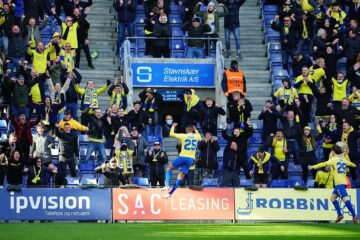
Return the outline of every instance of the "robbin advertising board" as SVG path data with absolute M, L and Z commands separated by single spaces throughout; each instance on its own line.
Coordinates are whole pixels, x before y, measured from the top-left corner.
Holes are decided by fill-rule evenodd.
M 164 63 L 132 63 L 133 81 L 133 86 L 136 87 L 147 87 L 145 86 L 160 87 L 214 87 L 214 74 L 215 68 L 214 64 L 189 64 L 183 63 L 179 64 L 171 63 L 168 64 Z
M 86 190 L 78 189 L 29 189 L 22 189 L 21 192 L 9 192 L 4 189 L 0 189 L 0 219 L 3 220 L 111 220 L 111 189 L 90 189 Z
M 331 221 L 335 219 L 337 215 L 336 211 L 330 199 L 333 189 L 310 189 L 306 191 L 302 191 L 291 189 L 260 189 L 257 191 L 249 191 L 242 189 L 235 189 L 235 219 L 240 220 L 268 220 L 291 221 Z M 354 209 L 357 209 L 357 191 L 354 189 L 347 190 Z M 344 216 L 344 220 L 352 220 L 352 217 L 345 205 L 339 198 L 338 200 Z
M 196 191 L 188 189 L 178 189 L 170 199 L 163 199 L 164 192 L 159 189 L 113 189 L 113 220 L 234 220 L 234 189 L 230 188 L 224 189 L 214 189 L 205 189 L 202 191 Z

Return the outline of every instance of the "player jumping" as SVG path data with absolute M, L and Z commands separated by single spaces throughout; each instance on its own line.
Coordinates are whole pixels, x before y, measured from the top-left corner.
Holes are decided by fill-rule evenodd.
M 181 151 L 179 155 L 168 167 L 166 173 L 166 185 L 162 190 L 170 190 L 170 182 L 172 170 L 180 168 L 177 179 L 174 185 L 168 193 L 162 197 L 166 199 L 169 198 L 180 185 L 181 185 L 182 181 L 187 173 L 195 158 L 198 141 L 202 139 L 202 137 L 194 126 L 190 126 L 186 127 L 186 134 L 178 134 L 174 132 L 177 123 L 174 123 L 171 128 L 169 136 L 174 137 L 181 140 Z
M 337 199 L 339 196 L 345 204 L 348 209 L 353 217 L 353 223 L 358 223 L 358 217 L 356 214 L 351 202 L 348 197 L 346 189 L 347 184 L 346 175 L 346 167 L 348 166 L 352 167 L 356 167 L 356 165 L 348 160 L 346 160 L 343 154 L 341 147 L 334 145 L 332 148 L 333 157 L 326 161 L 313 166 L 308 166 L 309 170 L 316 169 L 328 166 L 332 166 L 334 170 L 334 177 L 335 187 L 333 192 L 331 196 L 331 200 L 337 212 L 338 217 L 336 218 L 335 223 L 340 222 L 344 217 L 342 214 L 339 203 Z

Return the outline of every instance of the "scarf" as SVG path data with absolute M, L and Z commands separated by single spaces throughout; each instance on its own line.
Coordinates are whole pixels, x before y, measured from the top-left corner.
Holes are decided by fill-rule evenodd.
M 146 111 L 147 106 L 148 106 L 149 104 L 148 112 L 152 113 L 155 112 L 155 97 L 151 100 L 150 105 L 149 102 L 148 98 L 145 99 L 145 101 L 142 106 L 142 110 L 145 111 Z
M 41 166 L 39 169 L 37 174 L 36 171 L 35 165 L 33 168 L 35 176 L 32 181 L 32 183 L 37 184 L 37 182 L 41 180 L 40 176 L 41 170 Z

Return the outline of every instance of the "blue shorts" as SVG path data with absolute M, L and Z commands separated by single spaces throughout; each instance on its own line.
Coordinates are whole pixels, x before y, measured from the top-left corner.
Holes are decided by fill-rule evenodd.
M 175 169 L 177 169 L 181 168 L 180 171 L 185 174 L 187 174 L 193 162 L 193 159 L 188 157 L 182 157 L 180 156 L 176 158 L 171 164 Z
M 337 197 L 343 198 L 348 196 L 348 194 L 346 190 L 347 185 L 336 185 L 333 191 L 333 194 L 339 196 Z

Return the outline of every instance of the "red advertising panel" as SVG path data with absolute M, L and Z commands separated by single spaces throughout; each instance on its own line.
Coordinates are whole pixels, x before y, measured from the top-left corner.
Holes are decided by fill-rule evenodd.
M 201 191 L 196 191 L 188 189 L 178 189 L 170 199 L 163 199 L 164 192 L 159 189 L 113 189 L 113 220 L 230 220 L 234 219 L 234 189 L 217 189 L 205 189 Z

